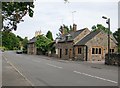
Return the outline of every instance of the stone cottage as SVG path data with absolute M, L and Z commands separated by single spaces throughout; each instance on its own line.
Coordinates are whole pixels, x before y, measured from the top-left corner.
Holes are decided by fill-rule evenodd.
M 33 37 L 33 38 L 29 40 L 27 48 L 27 54 L 31 54 L 36 55 L 37 51 L 37 49 L 35 45 L 36 37 Z
M 81 60 L 88 61 L 100 61 L 105 59 L 105 54 L 108 53 L 108 39 L 107 34 L 102 31 L 98 30 L 99 31 L 95 31 L 91 32 L 81 40 L 75 44 L 74 45 L 75 51 L 75 55 L 74 57 Z M 117 51 L 117 42 L 113 36 L 111 34 L 110 38 L 111 36 L 110 41 L 110 52 L 112 53 L 116 53 Z
M 62 35 L 56 43 L 56 54 L 58 58 L 65 59 L 79 60 L 88 61 L 100 61 L 104 59 L 105 58 L 105 54 L 106 54 L 108 50 L 107 47 L 108 43 L 107 45 L 107 34 L 102 31 L 98 30 L 99 31 L 94 31 L 90 32 L 90 30 L 86 28 L 80 30 L 76 30 L 76 28 L 74 31 L 68 34 L 64 35 Z M 117 52 L 117 46 L 115 38 L 111 35 L 110 38 L 111 36 L 110 45 L 111 45 L 110 48 L 111 53 L 113 53 Z
M 35 33 L 35 37 L 33 37 L 33 38 L 29 40 L 27 48 L 27 54 L 31 54 L 35 55 L 38 54 L 37 49 L 35 44 L 36 40 L 36 37 L 39 35 L 41 35 L 41 31 L 36 31 Z
M 78 42 L 84 37 L 90 33 L 91 32 L 87 29 L 89 28 L 85 28 L 80 30 L 76 30 L 77 28 L 77 27 L 74 23 L 73 26 L 73 31 L 68 34 L 64 35 L 63 35 L 59 38 L 60 39 L 55 41 L 57 41 L 56 44 L 56 56 L 59 58 L 66 59 L 70 59 L 74 60 L 75 58 L 74 59 L 75 54 L 75 50 L 74 45 L 75 44 Z

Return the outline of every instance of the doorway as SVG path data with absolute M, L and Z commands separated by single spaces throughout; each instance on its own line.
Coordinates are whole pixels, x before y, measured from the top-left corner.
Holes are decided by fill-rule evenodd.
M 69 49 L 69 58 L 72 58 L 72 49 Z
M 62 49 L 60 49 L 60 58 L 62 58 Z

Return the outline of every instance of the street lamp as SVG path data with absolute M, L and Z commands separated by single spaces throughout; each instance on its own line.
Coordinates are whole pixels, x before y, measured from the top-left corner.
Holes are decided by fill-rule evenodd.
M 73 11 L 72 14 L 72 21 L 74 25 L 74 13 L 77 11 Z
M 108 62 L 109 64 L 110 54 L 110 18 L 108 18 L 104 16 L 102 16 L 103 19 L 107 19 L 106 23 L 108 24 Z

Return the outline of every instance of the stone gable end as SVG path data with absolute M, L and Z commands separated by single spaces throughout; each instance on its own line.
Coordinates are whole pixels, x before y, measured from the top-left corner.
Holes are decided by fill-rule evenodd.
M 89 60 L 94 60 L 92 61 L 97 60 L 101 60 L 105 58 L 105 54 L 108 53 L 108 37 L 106 33 L 102 32 L 101 32 L 99 33 L 95 36 L 95 37 L 88 41 L 85 45 L 89 46 L 88 47 L 88 56 Z M 113 36 L 109 36 L 111 37 L 110 42 L 110 49 L 114 49 L 114 53 L 118 52 L 117 51 L 117 47 L 116 43 L 112 40 L 113 38 Z M 100 54 L 92 54 L 92 48 L 98 48 L 99 49 L 100 48 L 102 53 Z
M 83 38 L 90 33 L 90 30 L 88 28 L 84 28 L 86 29 L 82 31 L 74 40 L 74 44 L 75 44 L 81 40 Z

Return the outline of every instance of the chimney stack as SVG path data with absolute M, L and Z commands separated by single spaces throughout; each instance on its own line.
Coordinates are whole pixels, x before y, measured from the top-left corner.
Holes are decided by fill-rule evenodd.
M 76 31 L 77 29 L 77 25 L 75 24 L 73 24 L 73 31 Z

